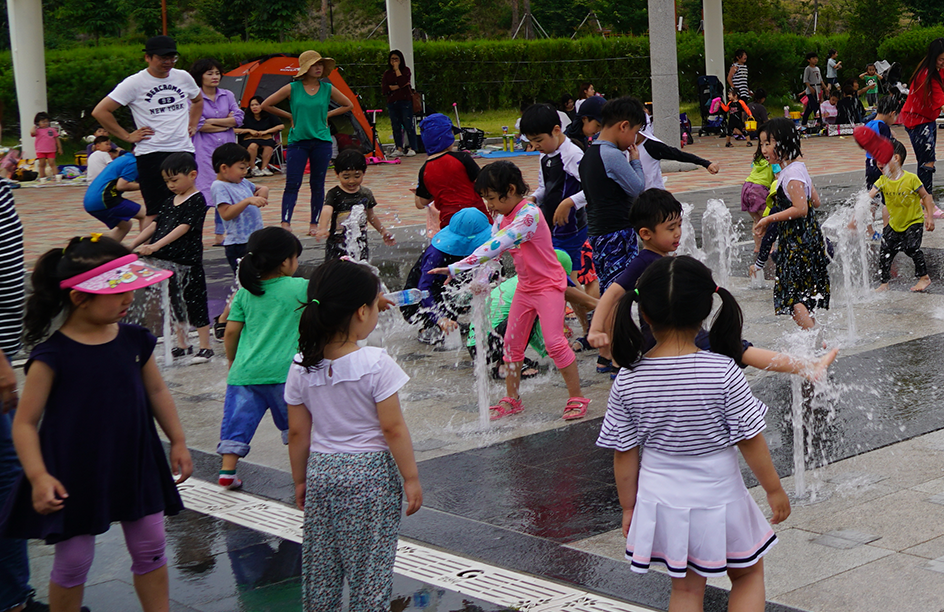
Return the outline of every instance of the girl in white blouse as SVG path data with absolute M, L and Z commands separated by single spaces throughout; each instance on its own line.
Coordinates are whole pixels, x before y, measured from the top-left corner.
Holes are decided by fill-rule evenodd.
M 389 608 L 403 492 L 408 501 L 407 515 L 415 513 L 422 505 L 422 494 L 410 436 L 399 405 L 398 391 L 409 379 L 383 348 L 359 347 L 357 341 L 365 339 L 377 324 L 381 296 L 379 280 L 366 266 L 334 259 L 320 266 L 311 277 L 299 328 L 299 352 L 284 384 L 289 421 L 289 450 L 298 508 L 304 509 L 302 587 L 304 612 L 340 610 L 344 578 L 349 582 L 351 610 L 380 610 Z
M 634 571 L 645 573 L 653 562 L 666 566 L 672 579 L 670 610 L 702 611 L 706 578 L 727 573 L 732 582 L 730 609 L 763 611 L 765 603 L 762 557 L 778 539 L 745 487 L 738 463 L 736 446 L 766 492 L 776 525 L 790 515 L 790 504 L 773 465 L 762 433 L 767 406 L 753 396 L 740 368 L 742 313 L 732 294 L 715 284 L 707 267 L 691 257 L 665 257 L 653 263 L 639 279 L 636 291 L 625 294 L 616 316 L 612 351 L 615 362 L 623 365 L 612 388 L 606 414 L 597 445 L 615 450 L 614 469 L 623 516 L 622 527 L 627 540 L 626 555 Z M 693 340 L 710 313 L 715 293 L 721 298 L 721 308 L 709 332 L 713 352 L 699 350 Z M 643 337 L 633 320 L 631 310 L 634 300 L 656 339 L 656 346 L 642 356 Z

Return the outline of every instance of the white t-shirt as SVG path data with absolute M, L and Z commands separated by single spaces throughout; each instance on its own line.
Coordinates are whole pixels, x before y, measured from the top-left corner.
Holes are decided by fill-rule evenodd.
M 87 181 L 92 182 L 112 160 L 111 156 L 108 152 L 100 151 L 95 151 L 88 157 L 87 164 Z
M 135 145 L 134 154 L 138 156 L 156 152 L 195 152 L 188 130 L 191 101 L 202 94 L 190 74 L 182 70 L 172 69 L 167 78 L 161 79 L 154 77 L 145 69 L 124 79 L 107 97 L 130 109 L 137 128 L 150 127 L 156 132 L 149 139 L 140 141 Z
M 326 454 L 376 452 L 389 450 L 381 429 L 376 404 L 394 395 L 410 378 L 382 348 L 364 347 L 336 360 L 324 360 L 320 368 L 309 371 L 296 363 L 291 366 L 285 385 L 284 399 L 288 405 L 305 405 L 312 415 L 312 427 L 310 451 Z M 294 361 L 302 360 L 299 354 Z

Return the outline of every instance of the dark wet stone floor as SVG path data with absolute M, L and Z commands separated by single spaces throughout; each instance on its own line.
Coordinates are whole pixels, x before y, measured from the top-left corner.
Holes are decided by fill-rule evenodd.
M 170 612 L 281 612 L 301 609 L 301 545 L 191 511 L 185 511 L 166 521 L 171 600 Z M 84 605 L 94 612 L 125 612 L 141 608 L 131 582 L 130 563 L 119 528 L 115 527 L 98 539 L 90 583 L 85 589 Z M 400 575 L 395 575 L 391 611 L 399 612 L 506 612 L 506 608 Z M 34 577 L 46 575 L 52 556 L 33 557 L 32 570 Z

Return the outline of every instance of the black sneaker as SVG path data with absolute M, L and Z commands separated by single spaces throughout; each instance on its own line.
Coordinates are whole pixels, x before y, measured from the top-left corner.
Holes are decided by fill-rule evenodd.
M 224 339 L 226 324 L 225 322 L 221 323 L 219 321 L 219 316 L 214 317 L 213 330 L 213 334 L 216 340 L 223 341 Z
M 29 596 L 21 612 L 49 612 L 50 607 L 47 603 L 39 602 L 34 599 L 35 594 L 33 591 Z M 81 612 L 90 612 L 89 607 L 81 606 Z
M 183 357 L 189 355 L 193 355 L 193 346 L 189 346 L 185 348 L 176 347 L 172 348 L 171 352 L 172 356 L 175 360 Z
M 211 349 L 200 349 L 196 354 L 190 361 L 191 365 L 205 363 L 210 362 L 215 352 Z

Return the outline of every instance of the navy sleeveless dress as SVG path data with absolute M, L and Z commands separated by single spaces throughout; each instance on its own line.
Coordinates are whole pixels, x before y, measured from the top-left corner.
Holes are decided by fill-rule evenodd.
M 31 484 L 23 475 L 0 518 L 0 533 L 11 538 L 40 538 L 51 544 L 79 535 L 96 535 L 106 532 L 112 522 L 133 521 L 161 511 L 168 515 L 176 515 L 183 507 L 158 435 L 145 390 L 141 370 L 152 354 L 157 339 L 147 330 L 137 325 L 119 324 L 119 333 L 113 341 L 99 345 L 86 345 L 70 339 L 58 331 L 32 351 L 26 369 L 38 360 L 51 368 L 55 376 L 39 431 L 42 454 L 48 472 L 63 484 L 69 495 L 62 510 L 42 516 L 33 510 Z

